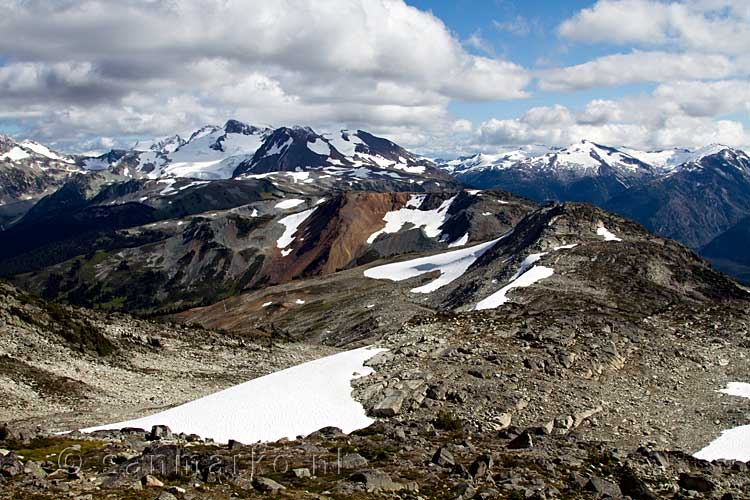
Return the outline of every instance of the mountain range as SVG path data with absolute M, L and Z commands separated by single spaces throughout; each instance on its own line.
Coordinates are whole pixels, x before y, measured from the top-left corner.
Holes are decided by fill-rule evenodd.
M 647 229 L 682 242 L 705 255 L 719 268 L 736 275 L 740 271 L 743 251 L 739 247 L 727 244 L 726 232 L 738 232 L 734 227 L 750 215 L 750 158 L 744 151 L 717 144 L 695 150 L 677 149 L 658 151 L 640 151 L 629 148 L 614 148 L 585 140 L 565 148 L 552 149 L 541 146 L 524 147 L 491 155 L 479 154 L 450 161 L 440 161 L 442 168 L 468 186 L 485 189 L 498 188 L 541 202 L 545 200 L 578 201 L 589 202 L 642 223 Z
M 206 125 L 184 139 L 177 135 L 137 144 L 129 150 L 113 150 L 98 156 L 64 155 L 34 141 L 16 141 L 4 135 L 0 140 L 0 223 L 4 228 L 28 226 L 44 212 L 53 220 L 62 217 L 61 206 L 82 208 L 83 204 L 99 206 L 106 197 L 109 204 L 142 203 L 149 197 L 132 195 L 143 190 L 157 194 L 170 194 L 174 188 L 184 195 L 213 188 L 216 181 L 230 182 L 242 192 L 242 184 L 267 181 L 266 187 L 300 191 L 337 192 L 353 190 L 383 192 L 456 190 L 462 185 L 480 189 L 500 189 L 541 203 L 548 200 L 589 202 L 642 223 L 647 229 L 682 242 L 706 256 L 719 269 L 746 280 L 749 274 L 742 250 L 732 243 L 750 214 L 750 157 L 743 151 L 716 144 L 695 150 L 677 149 L 650 151 L 611 147 L 585 140 L 562 149 L 536 145 L 513 148 L 491 154 L 481 153 L 452 160 L 430 160 L 410 152 L 392 142 L 361 130 L 319 134 L 308 127 L 258 127 L 230 119 L 224 126 Z M 199 209 L 182 207 L 185 198 L 201 206 L 197 194 L 166 201 L 168 211 L 190 213 Z M 104 185 L 128 190 L 131 197 L 100 192 Z M 24 249 L 38 237 L 39 230 L 31 229 L 32 237 L 15 238 Z M 209 206 L 231 208 L 233 201 L 216 201 Z M 87 216 L 78 215 L 79 226 L 87 227 Z M 43 235 L 42 239 L 54 238 L 55 230 Z M 113 210 L 145 210 L 130 206 Z M 12 253 L 12 244 L 4 254 Z

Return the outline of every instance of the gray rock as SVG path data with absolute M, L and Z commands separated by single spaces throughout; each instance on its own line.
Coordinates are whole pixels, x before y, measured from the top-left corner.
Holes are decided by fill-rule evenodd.
M 717 485 L 701 474 L 691 473 L 681 473 L 678 482 L 679 486 L 685 489 L 705 493 L 707 493 L 715 490 Z
M 292 469 L 292 474 L 297 478 L 307 478 L 311 477 L 311 473 L 309 469 L 307 468 L 294 468 L 296 469 Z
M 443 467 L 454 467 L 456 464 L 455 458 L 453 456 L 445 447 L 440 447 L 434 454 L 430 462 Z
M 526 430 L 512 440 L 507 445 L 508 449 L 528 449 L 533 447 L 533 442 L 531 434 Z
M 14 477 L 19 475 L 24 472 L 24 466 L 15 453 L 11 452 L 5 456 L 0 459 L 0 475 L 7 477 Z
M 275 494 L 280 492 L 286 490 L 286 487 L 273 480 L 269 478 L 259 476 L 253 480 L 252 485 L 255 489 L 262 492 L 267 493 Z
M 589 480 L 585 488 L 587 490 L 596 493 L 601 497 L 608 498 L 620 498 L 623 496 L 619 486 L 615 483 L 593 475 Z
M 494 464 L 492 457 L 488 454 L 483 454 L 476 458 L 470 465 L 468 471 L 471 476 L 475 479 L 479 479 L 484 478 L 488 473 L 489 475 L 491 469 Z
M 383 417 L 391 417 L 400 413 L 402 406 L 407 395 L 404 391 L 394 391 L 388 395 L 373 408 L 372 413 L 374 416 Z
M 342 468 L 347 469 L 357 469 L 362 468 L 367 466 L 369 462 L 365 458 L 360 455 L 356 453 L 349 453 L 351 454 L 344 455 L 341 459 L 341 464 Z
M 24 474 L 32 476 L 37 479 L 42 479 L 46 478 L 47 474 L 39 463 L 34 461 L 29 460 L 31 461 L 27 461 L 24 467 Z
M 162 425 L 153 426 L 149 435 L 149 440 L 155 441 L 156 440 L 168 439 L 172 439 L 173 435 L 171 430 L 168 426 Z
M 349 481 L 351 482 L 363 484 L 367 492 L 392 492 L 399 491 L 404 488 L 404 485 L 393 481 L 387 473 L 377 469 L 370 469 L 366 470 L 360 471 L 349 477 Z

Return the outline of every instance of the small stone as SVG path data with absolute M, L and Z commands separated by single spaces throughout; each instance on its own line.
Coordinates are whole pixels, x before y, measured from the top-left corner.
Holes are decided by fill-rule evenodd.
M 434 454 L 430 462 L 443 467 L 453 467 L 457 464 L 452 454 L 444 447 L 440 447 Z
M 368 465 L 368 460 L 356 453 L 351 453 L 342 457 L 341 462 L 342 468 L 347 469 L 357 469 L 365 467 Z
M 252 485 L 256 490 L 267 493 L 275 494 L 280 492 L 286 490 L 286 487 L 273 480 L 269 478 L 259 476 L 253 480 Z
M 149 435 L 149 440 L 153 441 L 157 440 L 168 439 L 172 439 L 173 435 L 171 430 L 168 426 L 162 425 L 153 426 Z
M 617 484 L 595 476 L 592 476 L 589 480 L 585 488 L 588 491 L 594 492 L 603 497 L 620 498 L 623 496 L 619 486 Z
M 155 477 L 151 475 L 146 475 L 141 478 L 141 483 L 143 487 L 150 488 L 148 487 L 155 488 L 162 488 L 164 485 L 164 483 Z
M 311 473 L 309 469 L 307 468 L 294 468 L 296 469 L 292 469 L 292 471 L 293 475 L 297 478 L 307 478 L 311 477 Z
M 531 435 L 528 431 L 524 431 L 519 435 L 507 444 L 508 449 L 528 449 L 533 447 L 533 441 Z
M 402 391 L 394 391 L 388 395 L 373 408 L 372 413 L 374 416 L 383 417 L 391 417 L 400 413 L 403 404 L 406 397 L 406 393 Z

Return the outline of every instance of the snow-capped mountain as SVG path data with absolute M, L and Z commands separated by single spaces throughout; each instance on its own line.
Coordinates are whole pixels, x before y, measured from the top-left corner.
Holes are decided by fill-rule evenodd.
M 584 140 L 565 148 L 556 149 L 539 146 L 527 146 L 494 154 L 480 154 L 448 163 L 442 167 L 447 171 L 454 173 L 457 179 L 472 187 L 504 189 L 538 201 L 553 199 L 602 203 L 611 197 L 633 186 L 658 176 L 657 169 L 634 156 L 618 149 Z
M 358 180 L 389 179 L 406 181 L 411 183 L 424 182 L 423 178 L 450 180 L 449 176 L 437 169 L 433 163 L 410 152 L 390 141 L 359 130 L 354 132 L 345 130 L 329 135 L 321 135 L 306 127 L 284 128 L 276 130 L 272 133 L 251 159 L 240 164 L 234 172 L 234 176 L 246 176 L 265 175 L 273 172 L 296 171 L 314 172 L 323 177 L 337 177 Z
M 63 155 L 39 143 L 29 140 L 17 141 L 7 136 L 0 134 L 0 225 L 3 225 L 19 216 L 37 200 L 43 196 L 52 192 L 61 186 L 69 176 L 82 170 L 76 158 Z
M 666 171 L 659 177 L 620 194 L 607 202 L 605 207 L 641 222 L 648 228 L 660 234 L 677 239 L 694 248 L 700 248 L 750 214 L 750 156 L 745 152 L 720 145 L 712 145 L 686 154 L 687 161 Z
M 114 150 L 102 156 L 85 159 L 83 163 L 88 170 L 108 169 L 126 177 L 155 179 L 166 178 L 192 178 L 204 180 L 228 179 L 235 177 L 287 177 L 293 174 L 297 182 L 314 183 L 322 179 L 342 183 L 342 189 L 358 184 L 376 183 L 367 188 L 377 188 L 378 183 L 399 183 L 413 186 L 417 191 L 424 182 L 451 182 L 451 177 L 436 167 L 431 161 L 414 154 L 386 139 L 375 136 L 364 131 L 341 131 L 334 134 L 319 134 L 308 127 L 284 127 L 273 129 L 245 124 L 236 120 L 229 120 L 223 127 L 208 125 L 196 130 L 186 141 L 178 135 L 138 144 L 130 150 Z

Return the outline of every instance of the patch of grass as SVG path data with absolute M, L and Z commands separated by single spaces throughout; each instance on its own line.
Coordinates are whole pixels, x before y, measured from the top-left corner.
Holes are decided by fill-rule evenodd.
M 15 443 L 12 442 L 5 445 L 8 449 L 23 457 L 27 460 L 42 461 L 49 460 L 55 462 L 62 452 L 71 452 L 76 459 L 79 457 L 84 458 L 87 454 L 101 450 L 104 446 L 104 442 L 96 441 L 80 440 L 53 438 L 36 438 L 27 444 Z
M 460 419 L 454 416 L 448 412 L 442 411 L 438 415 L 434 422 L 434 425 L 436 429 L 447 431 L 460 431 L 462 428 L 462 424 Z

